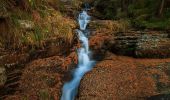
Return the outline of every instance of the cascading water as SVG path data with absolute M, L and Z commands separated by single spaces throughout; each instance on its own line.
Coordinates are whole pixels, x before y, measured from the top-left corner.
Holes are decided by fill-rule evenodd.
M 62 95 L 61 100 L 74 100 L 76 96 L 78 91 L 78 87 L 81 80 L 85 73 L 86 73 L 91 70 L 94 63 L 94 61 L 90 60 L 89 53 L 89 48 L 88 39 L 85 32 L 87 24 L 90 22 L 90 17 L 87 13 L 86 10 L 88 9 L 84 10 L 79 14 L 78 21 L 79 22 L 80 30 L 77 30 L 77 31 L 79 38 L 79 39 L 82 43 L 82 47 L 80 49 L 79 47 L 78 54 L 78 58 L 79 62 L 78 63 L 78 67 L 74 70 L 73 75 L 73 79 L 69 82 L 64 84 L 62 91 Z

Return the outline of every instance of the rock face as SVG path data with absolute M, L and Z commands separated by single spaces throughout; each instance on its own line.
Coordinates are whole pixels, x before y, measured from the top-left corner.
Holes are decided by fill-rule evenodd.
M 7 79 L 6 72 L 5 68 L 1 67 L 0 68 L 0 87 L 4 85 Z
M 168 38 L 168 34 L 164 34 L 159 33 L 155 34 L 144 34 L 140 37 L 142 38 L 139 38 L 136 47 L 137 45 L 136 50 L 136 54 L 137 56 L 148 57 L 155 57 L 159 58 L 164 57 L 169 57 L 170 55 L 170 38 Z
M 163 58 L 170 57 L 170 38 L 168 37 L 168 33 L 163 32 L 149 31 L 134 31 L 116 32 L 123 29 L 124 28 L 117 27 L 114 29 L 113 29 L 110 27 L 106 27 L 107 25 L 111 26 L 107 23 L 111 23 L 113 24 L 110 24 L 114 26 L 116 25 L 109 21 L 100 21 L 95 25 L 93 24 L 97 23 L 95 21 L 90 24 L 91 25 L 93 26 L 92 29 L 98 28 L 96 29 L 98 30 L 92 31 L 92 35 L 90 39 L 90 44 L 92 49 L 95 53 L 95 49 L 98 53 L 102 50 L 100 53 L 101 54 L 107 51 L 121 55 L 126 55 L 135 57 L 150 58 Z
M 99 33 L 97 34 L 96 35 L 91 37 L 89 41 L 90 43 L 90 49 L 92 49 L 93 53 L 93 55 L 94 59 L 99 60 L 100 60 L 104 57 L 106 52 L 111 49 L 113 45 L 114 46 L 115 43 L 114 38 L 111 34 L 109 35 Z
M 133 32 L 116 33 L 115 36 L 115 44 L 112 49 L 112 52 L 117 53 L 123 55 L 128 55 L 137 57 L 154 58 L 161 58 L 170 57 L 170 38 L 168 38 L 168 34 L 167 33 L 157 32 L 148 32 L 132 31 Z
M 167 33 L 157 32 L 148 32 L 134 31 L 130 31 L 132 32 L 127 32 L 115 33 L 115 44 L 112 49 L 111 51 L 114 53 L 119 53 L 117 54 L 132 56 L 137 57 L 154 58 L 162 58 L 169 57 L 170 55 L 170 38 L 168 38 L 168 34 Z
M 13 66 L 25 63 L 26 62 L 29 60 L 29 54 L 25 54 L 11 53 L 7 53 L 2 56 L 0 56 L 0 64 L 2 64 L 9 68 L 12 66 Z
M 138 41 L 139 37 L 140 39 L 141 34 L 137 32 L 135 32 L 131 31 L 133 32 L 123 32 L 115 33 L 115 44 L 111 50 L 112 52 L 122 55 L 134 56 L 135 55 L 136 45 Z
M 163 60 L 159 59 L 155 60 L 153 59 L 149 60 L 145 59 L 138 59 L 136 60 L 132 58 L 116 56 L 111 54 L 107 54 L 113 56 L 109 56 L 102 61 L 97 64 L 92 71 L 87 74 L 82 81 L 80 86 L 78 100 L 146 100 L 146 98 L 159 93 L 166 93 L 170 90 L 169 85 L 170 87 L 169 78 L 170 78 L 168 70 L 169 68 L 170 59 L 165 59 Z

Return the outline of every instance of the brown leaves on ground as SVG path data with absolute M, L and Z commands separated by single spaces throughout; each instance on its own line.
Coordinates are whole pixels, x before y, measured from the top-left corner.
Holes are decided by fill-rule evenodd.
M 92 71 L 88 74 L 87 74 L 81 83 L 79 96 L 78 100 L 130 100 L 145 100 L 145 98 L 154 95 L 161 93 L 167 92 L 170 85 L 169 77 L 166 71 L 165 71 L 168 66 L 169 66 L 167 62 L 170 62 L 170 59 L 137 59 L 126 57 L 113 55 L 102 61 L 98 63 Z
M 8 100 L 13 100 L 17 98 L 17 100 L 21 100 L 26 99 L 31 100 L 43 100 L 41 99 L 50 100 L 59 100 L 59 99 L 61 95 L 61 89 L 63 84 L 66 79 L 63 78 L 65 78 L 65 74 L 67 74 L 69 70 L 73 69 L 76 66 L 77 62 L 77 56 L 75 52 L 72 52 L 69 56 L 65 57 L 60 56 L 56 56 L 43 59 L 39 59 L 31 62 L 32 63 L 27 64 L 21 77 L 19 89 L 21 91 L 17 91 L 13 96 L 9 96 L 5 99 Z

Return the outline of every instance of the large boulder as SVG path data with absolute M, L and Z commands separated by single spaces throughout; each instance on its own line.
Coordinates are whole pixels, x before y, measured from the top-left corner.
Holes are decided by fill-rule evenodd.
M 26 99 L 41 100 L 45 99 L 46 100 L 59 100 L 59 99 L 61 96 L 61 91 L 63 84 L 67 81 L 71 79 L 71 76 L 69 71 L 75 67 L 77 63 L 77 56 L 76 52 L 73 52 L 69 54 L 70 55 L 66 57 L 60 56 L 55 56 L 47 58 L 35 60 L 26 65 L 25 69 L 21 72 L 23 72 L 21 77 L 20 82 L 19 89 L 23 92 L 19 92 L 11 96 L 7 96 L 9 97 L 4 100 L 14 100 L 16 95 L 19 99 L 20 100 L 26 98 Z
M 127 57 L 117 56 L 113 55 L 110 53 L 107 55 L 111 55 L 106 58 L 102 61 L 96 64 L 96 65 L 92 71 L 85 75 L 85 76 L 81 82 L 80 88 L 79 91 L 78 100 L 144 100 L 149 97 L 153 95 L 164 93 L 168 93 L 170 84 L 169 81 L 170 76 L 169 71 L 168 73 L 170 59 L 162 59 L 164 60 L 159 59 L 155 60 L 153 59 L 149 60 L 141 59 L 135 59 Z

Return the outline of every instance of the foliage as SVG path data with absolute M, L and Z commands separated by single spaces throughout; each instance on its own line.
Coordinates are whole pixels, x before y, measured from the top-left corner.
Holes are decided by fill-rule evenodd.
M 170 2 L 167 0 L 159 0 L 155 2 L 155 0 L 106 0 L 108 1 L 100 0 L 96 0 L 94 3 L 95 8 L 100 12 L 101 12 L 101 16 L 106 19 L 116 19 L 129 18 L 132 22 L 132 23 L 135 27 L 144 28 L 158 29 L 162 29 L 166 30 L 169 29 L 170 21 L 169 23 L 170 11 L 170 5 L 169 7 Z
M 83 0 L 72 0 L 71 3 L 72 7 L 76 8 L 80 8 L 81 4 L 82 6 Z
M 7 49 L 11 48 L 12 49 L 17 49 L 28 48 L 32 50 L 32 49 L 39 48 L 44 48 L 46 44 L 46 41 L 53 40 L 59 38 L 60 38 L 68 45 L 72 44 L 73 36 L 73 30 L 76 26 L 75 27 L 75 23 L 72 19 L 64 17 L 60 11 L 61 9 L 65 9 L 63 3 L 62 4 L 60 0 L 21 0 L 20 2 L 16 2 L 19 0 L 9 0 L 11 1 L 2 0 L 3 4 L 0 4 L 0 11 L 2 10 L 10 13 L 10 14 L 2 20 L 6 20 L 2 23 L 2 26 L 0 22 L 0 26 L 4 29 L 0 29 L 0 33 L 5 34 L 0 36 L 0 47 L 6 47 Z M 21 21 L 27 21 L 31 22 L 35 24 L 31 29 L 24 29 L 20 22 Z M 53 1 L 54 1 L 58 9 L 57 9 L 48 2 Z M 6 24 L 7 24 L 8 28 L 4 28 Z M 0 15 L 1 17 L 1 12 Z M 1 31 L 4 30 L 6 31 Z
M 147 21 L 148 20 L 144 20 L 137 19 L 133 20 L 132 21 L 132 22 L 134 26 L 134 27 L 141 28 L 155 29 L 160 30 L 166 30 L 170 29 L 170 19 L 160 19 L 162 20 L 155 19 L 151 19 Z
M 75 27 L 75 23 L 72 19 L 68 18 L 64 18 L 61 13 L 57 11 L 51 10 L 52 15 L 45 18 L 46 21 L 47 19 L 47 22 L 44 22 L 44 25 L 48 25 L 49 22 L 52 24 L 48 26 L 47 30 L 50 30 L 48 31 L 52 33 L 48 33 L 51 34 L 52 37 L 58 37 L 63 38 L 65 42 L 70 43 L 72 42 L 73 38 L 73 30 L 76 26 Z
M 101 15 L 105 15 L 103 17 L 107 19 L 114 19 L 115 18 L 116 10 L 116 1 L 114 0 L 106 0 L 108 1 L 104 0 L 97 0 L 94 2 L 94 6 L 99 10 L 101 10 L 99 11 L 103 14 Z

